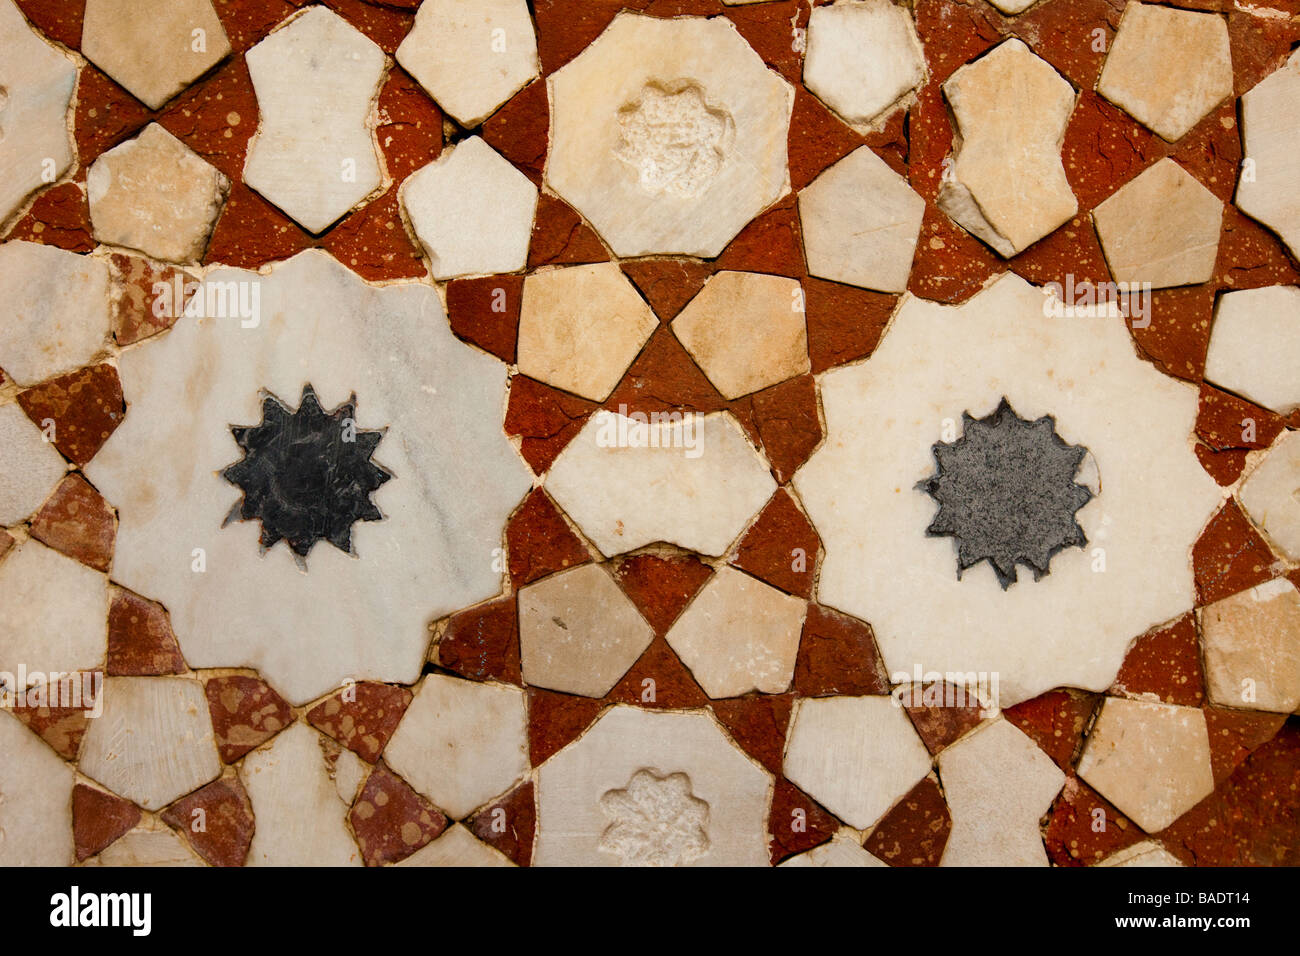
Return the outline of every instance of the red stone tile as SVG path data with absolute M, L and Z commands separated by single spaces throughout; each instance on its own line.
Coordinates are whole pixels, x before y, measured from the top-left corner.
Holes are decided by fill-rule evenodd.
M 1169 155 L 1175 159 L 1213 194 L 1226 203 L 1231 202 L 1242 160 L 1241 133 L 1237 126 L 1236 104 L 1228 101 L 1211 112 L 1180 140 L 1169 148 Z
M 878 823 L 865 843 L 865 848 L 880 860 L 894 867 L 923 867 L 938 866 L 951 831 L 951 816 L 941 791 L 933 776 L 928 776 L 920 782 L 892 809 Z
M 1196 432 L 1212 449 L 1261 449 L 1269 447 L 1286 426 L 1284 420 L 1275 413 L 1207 384 L 1202 384 L 1200 394 Z
M 237 57 L 209 79 L 194 86 L 182 94 L 158 116 L 157 122 L 232 180 L 241 180 L 249 141 L 259 126 L 259 112 L 250 74 L 243 57 Z
M 10 712 L 40 737 L 58 754 L 68 760 L 75 760 L 85 733 L 89 727 L 89 719 L 86 713 L 87 708 L 16 706 Z
M 439 665 L 471 680 L 495 680 L 522 686 L 516 600 L 511 595 L 459 613 L 451 618 L 437 647 L 437 660 Z
M 161 605 L 123 588 L 114 588 L 108 617 L 107 670 L 108 676 L 154 676 L 185 673 L 186 665 L 171 625 L 168 613 Z
M 953 222 L 934 205 L 927 203 L 907 289 L 918 297 L 951 304 L 963 302 L 979 291 L 990 277 L 1005 271 L 1005 264 L 998 255 Z
M 686 555 L 667 557 L 651 554 L 642 554 L 618 560 L 613 570 L 615 578 L 642 615 L 660 635 L 665 634 L 672 624 L 712 575 L 712 569 L 694 557 Z
M 481 810 L 468 821 L 469 828 L 480 840 L 501 852 L 519 866 L 524 867 L 530 866 L 536 826 L 536 811 L 535 788 L 533 782 L 526 782 L 499 801 Z
M 1002 40 L 1001 17 L 986 3 L 967 3 L 962 0 L 915 0 L 914 13 L 918 33 L 923 44 L 932 81 L 942 82 L 963 64 L 977 57 Z
M 513 588 L 517 589 L 546 575 L 589 562 L 592 557 L 581 541 L 569 527 L 563 516 L 544 490 L 534 489 L 512 516 L 506 528 L 508 563 Z
M 625 7 L 638 7 L 643 4 L 621 0 L 535 0 L 533 10 L 538 37 L 538 48 L 543 74 L 548 75 L 576 56 L 603 32 L 618 12 Z
M 740 33 L 765 62 L 793 83 L 798 83 L 802 72 L 802 58 L 795 31 L 806 29 L 810 5 L 794 0 L 780 0 L 775 2 L 736 6 L 716 5 L 716 9 L 734 23 Z M 713 2 L 695 4 L 689 12 L 696 13 L 695 6 L 700 8 L 698 15 L 712 15 Z M 648 10 L 658 13 L 660 4 L 653 4 Z
M 789 164 L 792 189 L 801 190 L 810 183 L 825 169 L 863 144 L 864 138 L 844 123 L 818 99 L 797 84 L 789 136 Z
M 529 271 L 545 265 L 565 265 L 603 262 L 609 260 L 609 254 L 593 229 L 585 223 L 574 209 L 558 197 L 540 194 L 529 247 L 528 266 Z
M 72 792 L 72 817 L 76 862 L 81 862 L 99 853 L 138 824 L 141 818 L 141 810 L 129 801 L 112 794 L 77 782 Z
M 79 474 L 71 473 L 62 480 L 32 520 L 30 529 L 32 536 L 49 546 L 99 571 L 107 571 L 112 559 L 116 528 L 116 519 L 113 509 Z
M 383 4 L 353 0 L 326 0 L 326 5 L 377 44 L 388 54 L 392 56 L 413 25 L 414 15 L 410 10 L 393 9 L 399 4 Z M 307 6 L 315 0 L 289 0 L 296 6 Z
M 294 716 L 289 706 L 269 685 L 257 678 L 240 674 L 209 679 L 205 686 L 217 747 L 224 763 L 232 763 L 291 724 Z
M 230 774 L 181 799 L 162 812 L 161 819 L 180 833 L 200 856 L 213 867 L 241 867 L 245 862 L 254 832 L 255 824 L 251 803 L 237 775 Z
M 1067 179 L 1076 195 L 1081 212 L 1091 209 L 1164 155 L 1162 141 L 1121 109 L 1089 89 L 1081 94 L 1067 126 L 1062 149 L 1062 160 Z
M 817 803 L 783 777 L 777 776 L 768 823 L 770 859 L 774 865 L 791 856 L 808 850 L 828 841 L 840 827 L 839 822 Z
M 806 462 L 821 441 L 822 435 L 815 381 L 811 375 L 803 375 L 750 395 L 753 426 L 757 431 L 762 448 L 779 482 L 785 483 L 791 480 L 799 467 Z
M 718 270 L 747 271 L 801 278 L 806 272 L 795 196 L 788 196 L 751 221 L 721 253 L 714 264 Z
M 1052 283 L 1060 284 L 1063 299 L 1069 304 L 1077 301 L 1085 282 L 1090 290 L 1111 280 L 1104 254 L 1090 217 L 1079 215 L 1007 262 L 1010 269 L 1031 283 L 1042 286 Z
M 96 68 L 88 64 L 80 70 L 74 113 L 73 132 L 80 164 L 87 169 L 100 154 L 138 133 L 149 122 L 153 115 L 147 108 Z
M 288 0 L 213 0 L 213 4 L 224 27 L 235 52 L 243 52 L 261 40 L 277 25 L 296 11 L 296 5 Z
M 714 271 L 710 264 L 694 260 L 677 258 L 673 259 L 647 259 L 621 262 L 623 271 L 638 289 L 659 318 L 665 322 L 670 322 L 700 290 Z
M 538 766 L 575 739 L 593 722 L 606 705 L 601 701 L 528 687 L 527 691 L 530 759 L 532 766 Z
M 1151 298 L 1150 326 L 1131 329 L 1140 352 L 1166 373 L 1198 383 L 1203 377 L 1215 299 L 1214 288 L 1209 285 L 1153 290 Z
M 1235 502 L 1231 500 L 1224 505 L 1207 526 L 1193 548 L 1193 562 L 1197 593 L 1197 607 L 1209 604 L 1264 582 L 1274 576 L 1271 567 L 1276 559 L 1261 536 L 1254 529 Z
M 63 44 L 71 49 L 78 50 L 80 46 L 85 5 L 85 0 L 16 0 L 17 5 L 33 25 L 51 39 Z
M 6 532 L 0 530 L 0 561 L 4 558 L 16 543 L 14 538 Z
M 866 134 L 865 139 L 868 146 L 897 173 L 905 179 L 908 177 L 908 161 L 910 150 L 908 135 L 909 114 L 907 110 L 899 109 L 890 114 L 880 129 Z
M 404 228 L 398 204 L 397 188 L 393 186 L 382 196 L 351 214 L 327 233 L 320 244 L 339 261 L 368 281 L 377 281 L 424 277 L 427 273 L 421 252 Z
M 569 394 L 517 373 L 511 379 L 505 423 L 506 434 L 522 436 L 521 453 L 536 474 L 543 474 L 568 443 L 581 429 L 587 418 L 598 407 L 593 403 Z
M 374 768 L 349 814 L 349 819 L 366 866 L 380 866 L 401 861 L 432 841 L 446 829 L 449 821 L 436 807 L 381 763 Z
M 1059 866 L 1086 866 L 1098 863 L 1115 853 L 1145 839 L 1144 832 L 1072 772 L 1068 771 L 1065 785 L 1053 805 L 1044 841 L 1050 861 Z
M 1209 706 L 1204 709 L 1210 745 L 1212 771 L 1216 783 L 1222 783 L 1257 749 L 1276 735 L 1286 722 L 1286 715 L 1252 711 L 1243 711 Z
M 840 695 L 862 696 L 887 694 L 890 688 L 887 674 L 869 626 L 855 619 L 815 604 L 810 604 L 801 637 L 794 678 L 794 689 L 800 696 L 809 697 Z
M 376 132 L 378 142 L 385 157 L 388 173 L 396 183 L 400 183 L 412 173 L 438 158 L 441 152 L 443 139 L 443 117 L 438 107 L 418 83 L 399 67 L 395 67 L 389 74 L 379 96 L 380 124 Z
M 785 739 L 789 724 L 794 700 L 794 694 L 771 695 L 760 694 L 740 698 L 713 701 L 714 713 L 739 747 L 774 774 L 779 775 L 782 770 Z
M 1300 40 L 1300 11 L 1293 0 L 1271 0 L 1268 4 L 1233 6 L 1228 11 L 1228 24 L 1234 80 L 1234 90 L 1237 95 L 1244 94 L 1286 62 L 1293 48 Z M 1251 12 L 1251 8 L 1278 9 L 1291 13 L 1289 17 L 1256 16 Z
M 604 408 L 626 414 L 633 411 L 651 412 L 678 409 L 707 413 L 737 406 L 726 401 L 694 362 L 668 326 L 660 325 L 625 374 L 621 382 L 603 404 Z
M 1033 6 L 1010 23 L 1011 32 L 1028 43 L 1037 55 L 1047 61 L 1077 87 L 1088 91 L 1094 88 L 1123 12 L 1126 0 L 1056 0 Z
M 1079 749 L 1084 733 L 1100 700 L 1100 695 L 1069 689 L 1051 691 L 1004 710 L 1003 716 L 1025 733 L 1063 770 L 1069 770 Z
M 240 182 L 232 184 L 226 204 L 215 227 L 204 257 L 204 264 L 219 263 L 239 268 L 256 269 L 266 264 L 287 259 L 313 244 L 312 238 L 285 214 Z
M 936 200 L 945 172 L 946 163 L 953 149 L 953 126 L 940 83 L 932 79 L 918 91 L 916 100 L 909 109 L 908 126 L 909 134 L 908 179 L 912 188 L 930 204 Z
M 731 563 L 774 586 L 801 597 L 810 598 L 820 547 L 820 540 L 810 522 L 786 490 L 779 488 L 741 540 Z
M 809 350 L 813 374 L 865 357 L 874 350 L 900 297 L 809 277 L 802 279 Z
M 921 686 L 911 685 L 912 693 L 903 697 L 905 708 L 919 736 L 933 755 L 938 753 L 980 724 L 983 719 L 980 706 L 972 691 L 942 682 L 935 682 Z
M 526 175 L 538 186 L 542 184 L 549 139 L 549 106 L 546 80 L 536 80 L 517 93 L 482 125 L 482 135 L 485 141 Z
M 1184 815 L 1162 834 L 1166 846 L 1186 863 L 1205 866 L 1295 866 L 1300 856 L 1300 724 L 1292 720 L 1271 740 L 1249 757 L 1216 792 Z
M 1300 273 L 1276 234 L 1241 213 L 1234 204 L 1229 203 L 1224 208 L 1224 215 L 1213 284 L 1230 289 L 1246 289 L 1272 285 L 1289 285 L 1300 284 Z
M 375 763 L 390 739 L 413 696 L 408 688 L 382 683 L 364 682 L 350 685 L 306 713 L 306 719 L 312 726 L 334 739 L 369 763 Z
M 1234 483 L 1240 476 L 1245 466 L 1247 453 L 1243 450 L 1231 450 L 1216 452 L 1203 444 L 1197 443 L 1194 449 L 1198 459 L 1205 470 L 1219 485 L 1226 487 Z
M 24 240 L 51 245 L 81 254 L 92 252 L 97 245 L 92 234 L 86 195 L 80 183 L 68 182 L 50 188 L 37 197 L 28 213 L 14 225 L 7 236 L 7 240 Z
M 664 638 L 657 636 L 638 660 L 604 699 L 609 702 L 634 704 L 649 709 L 688 709 L 706 705 L 709 699 L 689 671 L 669 646 Z
M 517 338 L 522 295 L 523 277 L 515 275 L 499 275 L 484 277 L 452 280 L 446 288 L 448 318 L 453 332 L 460 338 L 477 346 L 511 364 L 515 363 Z
M 44 430 L 47 419 L 54 422 L 53 444 L 66 457 L 81 468 L 87 464 L 121 422 L 125 411 L 125 404 L 117 371 L 112 364 L 101 364 L 53 378 L 19 394 L 18 401 L 30 419 Z
M 113 315 L 114 337 L 120 346 L 129 345 L 170 328 L 183 312 L 194 292 L 195 278 L 183 270 L 154 262 L 142 257 L 115 253 L 110 255 L 109 262 L 113 285 Z M 167 291 L 163 294 L 160 286 L 167 286 Z
M 1110 690 L 1110 694 L 1137 697 L 1155 693 L 1164 703 L 1193 707 L 1200 707 L 1206 698 L 1200 660 L 1200 650 L 1194 615 L 1188 613 L 1166 628 L 1151 631 L 1138 638 L 1130 648 Z

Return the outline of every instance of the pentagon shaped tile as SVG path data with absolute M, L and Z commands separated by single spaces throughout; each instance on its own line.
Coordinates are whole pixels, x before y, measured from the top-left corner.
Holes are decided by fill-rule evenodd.
M 1240 100 L 1244 149 L 1249 168 L 1239 177 L 1235 202 L 1243 212 L 1265 224 L 1279 235 L 1294 255 L 1300 255 L 1300 134 L 1294 121 L 1300 102 L 1300 52 L 1295 52 L 1284 65 L 1244 95 Z
M 1199 610 L 1208 692 L 1211 701 L 1224 706 L 1290 714 L 1300 708 L 1300 593 L 1286 577 L 1280 577 L 1216 602 Z
M 5 456 L 0 461 L 0 526 L 14 525 L 36 511 L 66 472 L 67 464 L 51 443 L 46 441 L 38 427 L 27 417 L 16 403 L 0 406 L 0 447 L 5 448 Z
M 108 600 L 105 576 L 31 538 L 16 546 L 0 565 L 0 670 L 14 676 L 25 670 L 31 682 L 33 673 L 88 671 L 102 666 L 106 656 Z
M 1240 488 L 1239 495 L 1242 506 L 1257 526 L 1264 531 L 1273 545 L 1291 561 L 1300 561 L 1300 500 L 1296 494 L 1300 487 L 1300 432 L 1287 431 L 1274 444 L 1262 463 L 1247 478 Z
M 1300 408 L 1300 385 L 1294 371 L 1300 368 L 1300 288 L 1293 286 L 1272 286 L 1263 288 L 1229 292 L 1219 297 L 1206 360 L 1205 378 L 1216 385 L 1285 416 Z
M 30 866 L 68 866 L 74 861 L 72 795 L 75 781 L 72 767 L 67 764 L 37 736 L 10 714 L 0 713 L 0 748 L 6 757 L 0 765 L 0 864 L 7 867 Z

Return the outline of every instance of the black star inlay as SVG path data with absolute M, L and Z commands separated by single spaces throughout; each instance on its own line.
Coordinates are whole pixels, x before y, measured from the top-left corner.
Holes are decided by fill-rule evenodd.
M 263 552 L 284 538 L 301 566 L 305 569 L 305 557 L 317 541 L 325 540 L 341 550 L 353 554 L 351 532 L 354 521 L 380 521 L 383 517 L 369 495 L 393 476 L 370 459 L 383 436 L 383 430 L 358 431 L 355 424 L 356 395 L 328 414 L 321 406 L 311 385 L 304 386 L 299 407 L 295 412 L 270 393 L 264 393 L 262 423 L 255 426 L 231 426 L 232 435 L 244 452 L 244 458 L 223 470 L 222 476 L 243 490 L 243 500 L 234 506 L 224 522 L 257 519 L 261 524 L 261 545 Z
M 981 420 L 963 413 L 963 435 L 955 441 L 933 445 L 937 474 L 918 483 L 917 488 L 930 494 L 941 507 L 926 532 L 931 536 L 950 536 L 956 540 L 959 579 L 963 571 L 981 561 L 988 560 L 1004 590 L 1017 580 L 1017 564 L 1030 567 L 1036 580 L 1048 573 L 1051 558 L 1064 548 L 1085 546 L 1086 538 L 1074 515 L 1092 498 L 1092 492 L 1074 479 L 1088 449 L 1066 443 L 1055 431 L 1055 418 L 1046 415 L 1032 422 L 1019 417 L 1004 397 L 994 412 Z

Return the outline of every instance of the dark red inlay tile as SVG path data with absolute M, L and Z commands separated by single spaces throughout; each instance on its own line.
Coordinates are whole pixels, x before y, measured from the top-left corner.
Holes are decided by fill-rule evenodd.
M 293 719 L 291 708 L 269 685 L 257 678 L 241 675 L 232 675 L 208 680 L 205 687 L 218 750 L 224 763 L 232 763 L 289 725 Z
M 109 676 L 155 676 L 184 673 L 186 665 L 171 625 L 168 613 L 161 605 L 126 589 L 115 588 L 108 616 L 107 672 Z
M 869 626 L 855 619 L 815 604 L 810 604 L 801 637 L 794 678 L 794 689 L 800 696 L 809 697 L 841 695 L 859 696 L 888 694 L 890 689 L 889 680 Z
M 712 575 L 712 569 L 694 557 L 686 555 L 667 557 L 651 554 L 643 554 L 623 559 L 614 566 L 613 572 L 616 580 L 657 634 L 665 634 L 672 624 Z
M 549 574 L 586 563 L 592 558 L 584 545 L 569 527 L 563 516 L 543 489 L 534 489 L 511 518 L 506 529 L 508 562 L 512 584 L 516 589 Z
M 44 430 L 48 419 L 54 421 L 53 443 L 57 449 L 78 466 L 83 467 L 90 461 L 121 422 L 125 412 L 125 403 L 117 370 L 112 364 L 101 364 L 56 377 L 19 394 L 18 401 L 30 419 Z
M 305 717 L 312 726 L 333 738 L 366 761 L 372 763 L 376 762 L 392 735 L 412 698 L 412 692 L 405 687 L 367 682 L 350 685 L 309 711 Z
M 544 265 L 568 265 L 607 262 L 610 256 L 594 230 L 584 222 L 574 209 L 558 197 L 542 194 L 539 198 L 529 249 L 528 268 L 532 270 Z
M 1145 839 L 1143 831 L 1124 816 L 1098 793 L 1071 772 L 1067 772 L 1066 782 L 1052 809 L 1045 840 L 1046 849 L 1052 862 L 1060 866 L 1085 866 L 1099 863 L 1113 854 Z
M 1154 694 L 1166 703 L 1192 707 L 1201 707 L 1205 697 L 1198 638 L 1194 616 L 1189 612 L 1167 628 L 1150 632 L 1138 638 L 1128 652 L 1111 689 L 1111 694 L 1135 696 Z
M 530 866 L 536 826 L 536 805 L 534 784 L 528 781 L 499 801 L 481 810 L 468 821 L 469 828 L 480 840 L 501 852 L 519 866 Z
M 525 174 L 538 186 L 542 184 L 549 139 L 549 105 L 546 80 L 536 80 L 517 93 L 483 124 L 482 133 L 484 140 Z
M 712 706 L 716 716 L 743 750 L 774 774 L 781 775 L 785 741 L 794 701 L 794 694 L 770 695 L 760 694 L 740 698 L 715 701 Z
M 810 598 L 821 540 L 809 521 L 786 490 L 780 488 L 765 507 L 754 524 L 740 541 L 733 564 L 774 586 L 793 594 Z
M 176 802 L 160 814 L 163 820 L 183 835 L 197 853 L 212 866 L 223 867 L 243 866 L 256 828 L 251 803 L 238 777 L 233 774 L 208 785 Z
M 510 596 L 461 612 L 450 619 L 436 650 L 438 664 L 443 667 L 471 680 L 495 680 L 522 686 L 516 599 Z
M 448 317 L 453 332 L 461 339 L 476 345 L 511 365 L 515 362 L 517 336 L 522 299 L 523 277 L 516 275 L 494 276 L 452 280 L 446 287 Z
M 771 861 L 774 865 L 791 856 L 811 849 L 830 840 L 841 824 L 836 819 L 806 794 L 782 777 L 778 776 L 775 785 L 769 821 L 769 848 Z
M 116 519 L 112 508 L 80 475 L 74 473 L 65 477 L 33 518 L 30 529 L 32 536 L 49 546 L 97 570 L 107 571 L 111 563 L 116 531 Z
M 1054 690 L 1006 709 L 1003 715 L 1033 740 L 1063 770 L 1069 770 L 1082 741 L 1083 735 L 1101 698 L 1100 695 L 1067 689 Z
M 940 788 L 931 775 L 920 782 L 881 819 L 866 842 L 865 848 L 880 860 L 897 867 L 917 867 L 938 866 L 951 831 L 951 816 Z
M 142 815 L 140 809 L 128 800 L 78 782 L 74 787 L 72 795 L 72 815 L 75 855 L 77 862 L 83 861 L 99 853 L 138 824 Z
M 604 702 L 530 687 L 527 691 L 530 763 L 536 767 L 577 738 L 596 718 L 605 706 Z
M 432 841 L 446 829 L 449 821 L 436 807 L 381 763 L 374 768 L 349 814 L 349 819 L 366 866 L 380 866 L 401 861 Z
M 1265 542 L 1234 501 L 1230 499 L 1208 524 L 1193 548 L 1193 562 L 1197 592 L 1197 606 L 1206 605 L 1261 583 L 1273 576 L 1271 568 L 1276 559 Z
M 587 418 L 597 407 L 594 403 L 569 394 L 517 373 L 511 380 L 505 423 L 506 434 L 522 436 L 521 453 L 536 474 L 544 473 L 568 443 L 581 429 Z
M 80 183 L 68 182 L 48 189 L 38 196 L 27 214 L 17 222 L 7 236 L 7 240 L 25 240 L 50 245 L 81 254 L 92 252 L 97 245 L 92 234 L 86 195 Z

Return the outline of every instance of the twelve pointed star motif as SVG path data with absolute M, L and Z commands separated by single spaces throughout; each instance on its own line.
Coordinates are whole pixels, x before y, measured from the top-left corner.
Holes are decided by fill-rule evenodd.
M 264 393 L 262 423 L 254 426 L 232 426 L 231 430 L 245 457 L 223 470 L 222 476 L 243 490 L 243 499 L 234 506 L 224 522 L 259 519 L 262 529 L 260 542 L 263 553 L 284 538 L 300 566 L 305 570 L 305 558 L 317 541 L 325 540 L 344 552 L 353 553 L 351 535 L 354 521 L 378 521 L 384 517 L 369 495 L 393 476 L 370 459 L 383 436 L 383 430 L 358 431 L 355 424 L 356 395 L 331 412 L 324 412 L 310 383 L 304 387 L 298 409 L 293 411 L 271 393 Z
M 1051 559 L 1060 549 L 1085 546 L 1086 538 L 1074 515 L 1093 497 L 1091 490 L 1074 479 L 1088 449 L 1067 443 L 1056 433 L 1054 417 L 1046 415 L 1032 422 L 1019 417 L 1004 396 L 995 411 L 981 420 L 963 412 L 963 436 L 952 442 L 933 445 L 936 473 L 915 486 L 931 495 L 940 506 L 926 534 L 955 538 L 958 557 L 958 575 L 983 560 L 989 561 L 1003 590 L 1017 581 L 1017 563 L 1031 568 L 1036 581 L 1048 573 Z

